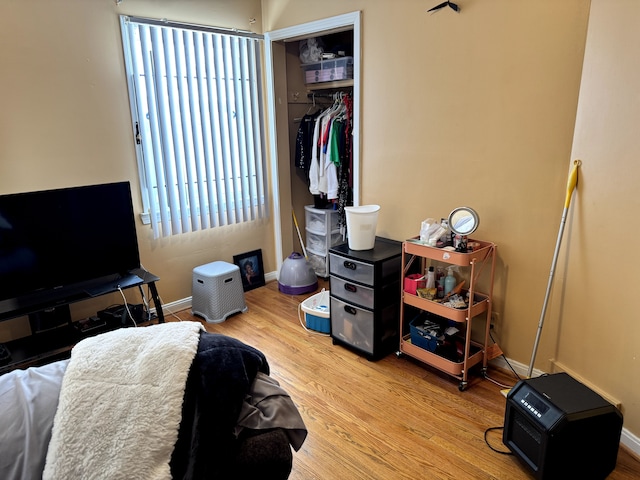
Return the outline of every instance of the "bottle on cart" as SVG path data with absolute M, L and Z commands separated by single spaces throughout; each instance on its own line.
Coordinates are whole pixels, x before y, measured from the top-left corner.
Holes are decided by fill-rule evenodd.
M 431 289 L 436 288 L 434 267 L 430 266 L 427 272 L 426 279 L 426 283 L 425 288 L 427 289 Z
M 444 279 L 445 281 L 444 269 L 441 265 L 436 268 L 436 280 L 437 298 L 443 298 L 444 296 Z
M 447 266 L 448 273 L 444 280 L 444 295 L 446 296 L 452 291 L 456 284 L 456 279 L 454 275 L 453 274 L 453 266 L 449 266 L 448 268 Z

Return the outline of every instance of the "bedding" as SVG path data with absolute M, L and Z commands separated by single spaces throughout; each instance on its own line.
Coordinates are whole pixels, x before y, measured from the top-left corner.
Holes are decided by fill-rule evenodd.
M 74 346 L 62 384 L 44 471 L 43 479 L 73 479 L 87 478 L 87 472 L 101 472 L 102 478 L 122 478 L 122 472 L 127 472 L 128 478 L 171 479 L 169 464 L 181 420 L 181 410 L 188 373 L 196 353 L 203 325 L 197 322 L 171 322 L 140 328 L 123 328 L 85 339 Z
M 187 383 L 181 427 L 171 463 L 173 478 L 193 479 L 214 478 L 246 478 L 237 474 L 240 466 L 236 460 L 243 443 L 235 441 L 242 430 L 244 424 L 266 431 L 276 428 L 289 430 L 289 442 L 295 450 L 299 449 L 306 436 L 306 429 L 297 409 L 289 397 L 275 384 L 268 394 L 255 393 L 257 376 L 269 376 L 269 366 L 266 358 L 262 352 L 233 338 L 222 335 L 210 334 L 204 332 L 201 337 L 196 356 Z M 240 418 L 242 412 L 257 408 L 262 411 L 261 417 L 264 422 L 260 425 L 254 421 Z M 278 414 L 269 413 L 275 408 Z
M 56 410 L 63 376 L 69 360 L 63 360 L 39 367 L 13 371 L 0 376 L 0 478 L 7 480 L 14 479 L 28 480 L 41 478 L 45 463 L 46 454 L 51 435 L 51 431 Z
M 303 420 L 290 397 L 269 374 L 269 364 L 261 352 L 235 339 L 221 335 L 207 333 L 198 328 L 195 352 L 183 384 L 182 398 L 171 403 L 179 407 L 179 428 L 173 423 L 170 429 L 177 440 L 170 450 L 169 472 L 165 466 L 166 447 L 160 470 L 162 478 L 226 478 L 227 472 L 234 472 L 233 478 L 287 478 L 291 468 L 291 446 L 297 451 L 305 440 L 307 433 Z M 65 453 L 57 444 L 63 437 L 51 441 L 52 427 L 57 436 L 54 415 L 57 421 L 65 415 L 58 413 L 58 401 L 69 371 L 70 359 L 48 365 L 10 372 L 0 377 L 0 478 L 5 480 L 42 478 L 47 452 L 56 465 L 65 454 L 71 462 L 84 463 L 87 454 L 95 450 L 95 432 L 107 432 L 102 417 L 93 418 L 94 424 L 86 428 L 94 433 L 84 437 L 85 445 L 70 437 L 77 450 Z M 128 457 L 130 452 L 143 455 L 158 430 L 158 425 L 147 425 L 143 442 L 132 445 L 128 435 L 121 435 L 126 423 L 105 436 L 107 445 L 117 443 L 118 447 L 113 451 L 114 463 L 120 463 L 121 471 L 101 472 L 100 478 L 135 478 L 131 465 L 123 465 L 121 456 Z M 94 403 L 118 404 L 125 413 L 119 421 L 130 422 L 141 408 L 162 410 L 162 404 L 168 399 L 135 398 L 128 403 L 123 403 L 124 396 L 112 395 L 139 382 L 122 377 L 111 389 L 103 390 Z M 146 351 L 145 355 L 152 358 L 163 355 L 160 348 L 146 350 L 138 346 L 134 350 Z M 95 471 L 86 464 L 76 478 L 91 477 Z M 87 353 L 106 341 L 96 340 L 83 345 L 92 347 Z M 153 330 L 153 326 L 142 329 L 123 329 L 115 332 L 129 332 L 126 336 L 138 330 Z M 71 362 L 87 356 L 74 350 Z M 94 371 L 92 366 L 81 376 L 90 377 Z M 136 371 L 138 362 L 130 359 L 129 363 Z M 139 478 L 151 478 L 146 470 Z M 163 366 L 175 359 L 170 354 Z M 69 406 L 77 404 L 71 399 Z M 158 448 L 150 448 L 157 454 Z

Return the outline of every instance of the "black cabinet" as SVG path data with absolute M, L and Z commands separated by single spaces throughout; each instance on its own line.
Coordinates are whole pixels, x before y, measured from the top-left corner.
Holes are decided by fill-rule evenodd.
M 371 360 L 378 359 L 396 350 L 399 340 L 399 319 L 401 294 L 400 283 L 402 264 L 402 242 L 377 237 L 373 249 L 359 251 L 350 249 L 347 242 L 329 249 L 331 335 L 334 343 L 354 349 L 364 354 Z

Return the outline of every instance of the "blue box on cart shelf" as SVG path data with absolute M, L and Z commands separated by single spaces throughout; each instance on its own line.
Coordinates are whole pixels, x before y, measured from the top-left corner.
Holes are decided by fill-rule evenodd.
M 430 352 L 436 352 L 438 346 L 442 345 L 444 340 L 443 326 L 443 322 L 438 321 L 438 316 L 426 312 L 422 312 L 410 321 L 410 327 L 411 343 Z M 445 323 L 446 319 L 442 318 Z

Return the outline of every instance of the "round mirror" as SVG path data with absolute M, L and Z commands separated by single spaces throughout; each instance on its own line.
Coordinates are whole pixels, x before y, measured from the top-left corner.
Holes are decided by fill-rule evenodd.
M 451 212 L 448 218 L 448 223 L 452 232 L 459 235 L 467 236 L 473 233 L 477 228 L 479 224 L 479 218 L 477 213 L 470 207 L 458 207 Z

